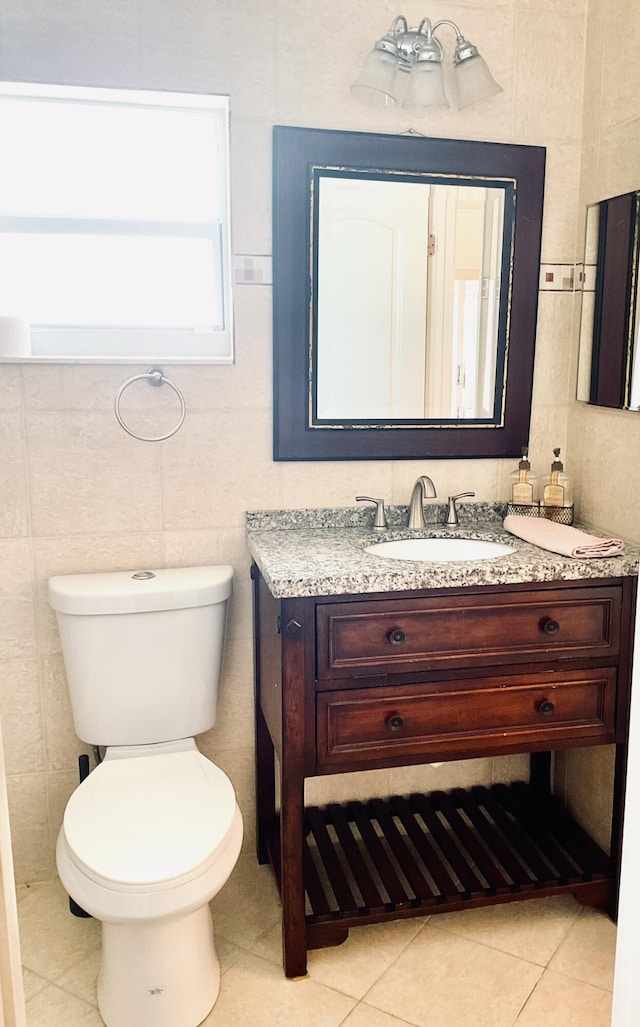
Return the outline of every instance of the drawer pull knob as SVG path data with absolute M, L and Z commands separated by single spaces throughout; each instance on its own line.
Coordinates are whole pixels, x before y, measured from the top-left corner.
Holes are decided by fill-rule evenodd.
M 538 707 L 538 711 L 544 715 L 549 715 L 553 714 L 555 710 L 555 706 L 553 702 L 549 700 L 544 700 L 539 703 Z
M 555 620 L 550 618 L 545 620 L 542 626 L 542 629 L 544 633 L 550 636 L 556 635 L 560 629 L 560 624 Z
M 406 640 L 406 635 L 402 630 L 398 629 L 392 629 L 388 634 L 388 638 L 389 642 L 393 645 L 402 645 Z
M 390 714 L 386 720 L 386 724 L 388 728 L 392 731 L 397 731 L 401 729 L 404 725 L 403 719 L 400 715 L 396 714 Z

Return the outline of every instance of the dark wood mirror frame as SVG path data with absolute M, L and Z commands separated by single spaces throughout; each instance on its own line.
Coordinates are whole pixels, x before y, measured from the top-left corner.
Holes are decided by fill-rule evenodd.
M 594 206 L 599 215 L 598 242 L 595 284 L 595 306 L 594 310 L 589 404 L 624 409 L 629 409 L 632 362 L 639 357 L 634 351 L 637 310 L 638 277 L 640 260 L 640 192 L 636 191 L 603 200 Z M 581 347 L 588 341 L 580 338 Z
M 324 460 L 515 457 L 528 444 L 538 295 L 545 158 L 544 147 L 275 126 L 274 135 L 274 460 Z M 428 172 L 456 177 L 498 177 L 514 180 L 516 200 L 509 323 L 507 338 L 504 415 L 500 426 L 457 423 L 453 426 L 326 428 L 309 425 L 309 358 L 310 306 L 312 299 L 310 207 L 313 168 L 320 165 L 393 171 L 414 174 Z

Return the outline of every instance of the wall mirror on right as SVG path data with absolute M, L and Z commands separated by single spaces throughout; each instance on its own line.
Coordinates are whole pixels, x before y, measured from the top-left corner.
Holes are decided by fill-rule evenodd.
M 577 399 L 596 405 L 631 410 L 640 410 L 640 319 L 638 290 L 640 237 L 640 191 L 633 191 L 590 205 L 587 209 L 584 262 L 583 267 Z

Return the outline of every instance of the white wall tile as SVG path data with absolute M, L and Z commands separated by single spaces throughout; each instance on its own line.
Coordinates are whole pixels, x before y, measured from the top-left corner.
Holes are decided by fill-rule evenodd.
M 35 413 L 27 417 L 33 535 L 60 537 L 74 535 L 158 530 L 161 522 L 158 453 L 146 444 L 130 438 L 110 415 L 99 413 Z M 142 421 L 137 430 L 153 430 Z
M 40 669 L 38 659 L 1 661 L 0 666 L 0 713 L 6 765 L 16 774 L 45 770 L 44 757 Z
M 23 401 L 23 390 L 21 368 L 16 365 L 0 363 L 0 410 L 6 411 L 22 409 Z
M 27 455 L 22 414 L 18 412 L 4 412 L 0 411 L 0 537 L 17 537 L 30 535 L 30 524 L 27 473 Z
M 19 658 L 30 658 L 37 655 L 37 641 L 35 631 L 35 616 L 32 549 L 30 540 L 0 540 L 0 566 L 3 570 L 0 579 L 0 660 L 7 660 Z
M 582 62 L 568 56 L 581 53 L 584 45 L 584 21 L 582 16 L 561 14 L 550 17 L 547 11 L 519 10 L 517 17 L 515 60 L 516 123 L 519 139 L 547 144 L 551 141 L 579 141 L 581 134 L 583 78 Z
M 237 409 L 232 411 L 194 413 L 185 423 L 179 434 L 162 445 L 162 489 L 163 521 L 165 529 L 174 531 L 198 526 L 208 528 L 244 525 L 246 510 L 281 507 L 280 465 L 271 462 L 271 411 Z
M 42 773 L 11 774 L 7 775 L 7 788 L 16 883 L 22 883 L 49 879 L 53 875 L 54 867 L 50 844 L 47 815 L 46 790 L 46 775 Z
M 231 84 L 231 53 L 229 47 L 231 21 L 230 16 L 231 5 L 219 2 L 204 4 L 199 0 L 184 0 L 178 5 L 167 0 L 139 0 L 137 7 L 139 22 L 139 71 L 141 82 L 145 87 L 181 91 L 212 92 L 229 93 Z
M 129 84 L 135 76 L 138 59 L 138 30 L 137 7 L 126 0 L 115 0 L 107 6 L 98 9 L 82 0 L 60 0 L 54 4 L 41 0 L 3 0 L 1 16 L 0 55 L 2 78 L 12 80 L 108 85 L 118 83 Z

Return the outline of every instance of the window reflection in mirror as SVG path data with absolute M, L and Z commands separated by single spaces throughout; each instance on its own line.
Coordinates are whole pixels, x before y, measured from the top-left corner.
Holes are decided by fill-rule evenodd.
M 498 420 L 501 414 L 508 289 L 500 289 L 504 279 L 508 283 L 512 239 L 510 219 L 505 226 L 505 204 L 512 208 L 513 182 L 478 180 L 472 184 L 456 184 L 437 176 L 386 176 L 326 170 L 316 177 L 316 325 L 311 337 L 316 422 Z
M 577 398 L 592 404 L 625 409 L 640 409 L 640 356 L 638 302 L 640 207 L 640 192 L 631 192 L 604 200 L 587 208 L 584 261 L 582 276 L 582 293 Z

